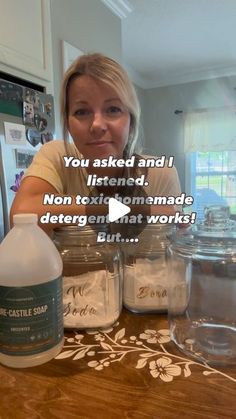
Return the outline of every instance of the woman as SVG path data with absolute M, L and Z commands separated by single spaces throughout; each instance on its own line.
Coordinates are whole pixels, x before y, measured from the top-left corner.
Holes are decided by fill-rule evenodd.
M 139 127 L 140 113 L 140 108 L 135 90 L 124 69 L 115 61 L 100 54 L 89 54 L 78 58 L 67 71 L 64 77 L 61 94 L 61 114 L 63 126 L 64 141 L 53 141 L 42 146 L 25 175 L 11 209 L 11 217 L 16 213 L 37 213 L 40 217 L 48 212 L 54 215 L 58 215 L 62 213 L 70 215 L 107 214 L 107 208 L 103 205 L 77 205 L 75 201 L 75 195 L 86 196 L 102 194 L 112 196 L 118 191 L 122 194 L 154 195 L 175 196 L 180 193 L 179 181 L 175 168 L 164 168 L 145 169 L 146 179 L 148 186 L 140 188 L 135 187 L 122 188 L 106 185 L 91 187 L 87 185 L 89 174 L 95 174 L 100 177 L 125 178 L 130 176 L 130 171 L 124 167 L 93 167 L 93 159 L 107 159 L 110 155 L 117 159 L 128 159 L 135 153 Z M 72 197 L 72 205 L 48 205 L 44 200 L 45 193 Z M 65 167 L 65 156 L 89 161 L 88 167 Z M 174 212 L 174 207 L 166 206 L 155 206 L 151 211 L 160 214 L 170 214 Z M 46 230 L 50 230 L 60 225 L 52 223 L 40 225 Z M 131 171 L 133 175 L 138 174 L 137 169 L 132 167 Z M 73 143 L 68 142 L 68 133 L 72 136 Z

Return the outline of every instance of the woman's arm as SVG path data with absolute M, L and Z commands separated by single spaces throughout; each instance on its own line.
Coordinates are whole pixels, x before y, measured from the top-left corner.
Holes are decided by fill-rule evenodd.
M 43 202 L 45 194 L 49 193 L 55 194 L 55 196 L 64 196 L 58 194 L 57 190 L 48 182 L 40 178 L 31 176 L 25 178 L 22 182 L 19 190 L 16 195 L 11 207 L 10 216 L 10 221 L 12 226 L 12 220 L 14 214 L 25 213 L 33 213 L 38 214 L 39 218 L 39 224 L 41 228 L 47 232 L 57 227 L 59 227 L 63 224 L 44 224 L 40 223 L 40 217 L 48 212 L 49 212 L 53 215 L 58 215 L 62 213 L 66 215 L 85 215 L 85 205 L 76 205 L 73 198 L 73 205 L 44 205 Z
M 40 178 L 32 176 L 27 176 L 22 182 L 19 190 L 16 195 L 11 208 L 10 215 L 10 221 L 12 226 L 13 215 L 20 213 L 34 213 L 38 214 L 40 227 L 45 231 L 49 232 L 54 229 L 63 225 L 64 224 L 47 223 L 49 224 L 40 223 L 40 218 L 48 212 L 52 215 L 57 215 L 61 214 L 68 215 L 108 215 L 108 205 L 77 205 L 75 201 L 75 197 L 72 196 L 72 205 L 60 205 L 50 204 L 44 205 L 43 203 L 45 194 L 53 194 L 57 196 L 63 197 L 63 195 L 59 194 L 55 188 L 48 182 Z M 175 213 L 173 206 L 161 206 L 135 205 L 131 207 L 131 213 L 136 214 L 140 213 L 144 215 L 149 214 L 164 214 L 169 215 Z

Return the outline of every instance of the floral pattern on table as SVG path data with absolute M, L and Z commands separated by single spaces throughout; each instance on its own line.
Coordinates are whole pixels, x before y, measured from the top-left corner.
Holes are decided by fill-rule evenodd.
M 65 337 L 65 344 L 61 353 L 55 359 L 59 360 L 71 357 L 74 362 L 86 357 L 88 367 L 93 368 L 97 371 L 101 371 L 117 362 L 121 361 L 130 354 L 135 354 L 138 358 L 134 368 L 139 369 L 146 368 L 154 379 L 159 379 L 165 382 L 171 382 L 175 377 L 182 376 L 186 378 L 192 374 L 192 367 L 197 365 L 202 367 L 203 371 L 203 375 L 208 376 L 212 374 L 219 374 L 236 383 L 236 379 L 224 373 L 209 366 L 206 362 L 202 363 L 172 353 L 168 351 L 166 346 L 171 342 L 169 329 L 154 330 L 148 329 L 138 336 L 126 336 L 126 331 L 124 327 L 117 331 L 113 330 L 120 326 L 118 321 L 114 326 L 106 329 L 92 330 L 88 330 L 83 333 L 74 332 L 74 337 Z M 86 335 L 93 335 L 94 343 L 86 343 Z

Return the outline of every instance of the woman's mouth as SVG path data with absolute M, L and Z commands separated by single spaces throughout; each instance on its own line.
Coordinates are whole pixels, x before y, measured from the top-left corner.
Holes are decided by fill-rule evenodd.
M 112 143 L 111 141 L 93 141 L 95 142 L 91 142 L 87 143 L 88 146 L 103 147 L 104 147 Z

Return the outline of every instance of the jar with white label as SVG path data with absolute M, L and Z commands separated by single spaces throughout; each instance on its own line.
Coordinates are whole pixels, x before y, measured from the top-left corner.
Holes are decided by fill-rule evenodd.
M 169 243 L 169 237 L 173 228 L 169 225 L 151 224 L 144 227 L 140 225 L 129 226 L 129 232 L 128 236 L 131 241 L 123 246 L 124 258 L 124 279 L 123 302 L 125 307 L 133 312 L 139 313 L 144 312 L 163 312 L 167 311 L 167 275 L 166 250 Z M 138 238 L 138 242 L 132 240 Z
M 64 327 L 81 329 L 88 328 L 100 328 L 112 325 L 118 318 L 120 314 L 122 306 L 122 290 L 123 269 L 121 258 L 121 254 L 117 246 L 104 242 L 97 242 L 97 233 L 101 231 L 107 231 L 107 225 L 97 225 L 92 228 L 88 226 L 83 227 L 71 226 L 62 227 L 55 230 L 54 242 L 60 252 L 63 262 L 63 297 Z

